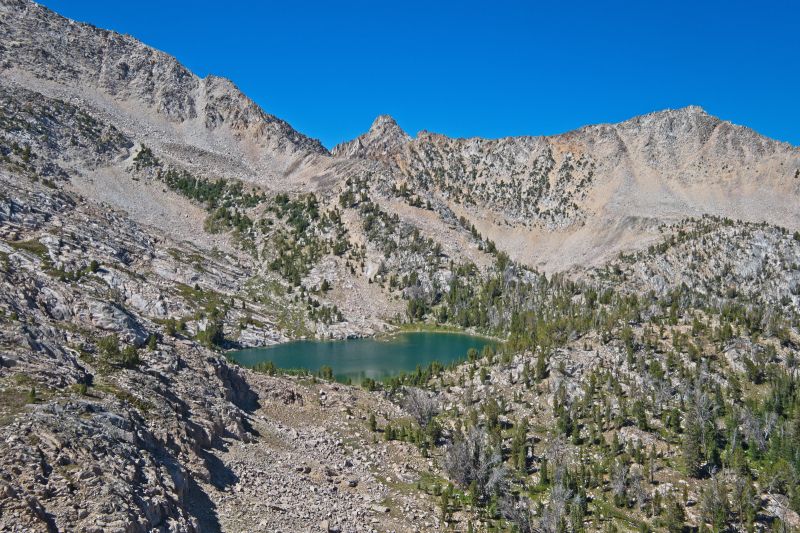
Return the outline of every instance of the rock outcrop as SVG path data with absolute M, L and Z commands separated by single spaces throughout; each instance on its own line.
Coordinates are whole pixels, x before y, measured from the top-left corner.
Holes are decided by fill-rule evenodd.
M 671 364 L 687 375 L 699 367 L 688 356 L 645 364 L 643 357 L 681 350 L 684 335 L 663 328 L 696 329 L 677 307 L 695 301 L 707 314 L 739 304 L 736 328 L 759 327 L 747 340 L 710 319 L 708 350 L 725 342 L 723 356 L 733 369 L 753 371 L 750 355 L 771 354 L 772 364 L 788 366 L 797 341 L 796 324 L 781 322 L 799 307 L 800 154 L 796 148 L 710 116 L 698 107 L 670 110 L 548 137 L 454 139 L 425 131 L 412 138 L 389 116 L 379 116 L 367 133 L 330 151 L 255 104 L 226 79 L 194 76 L 175 59 L 124 35 L 71 21 L 27 0 L 0 0 L 0 531 L 431 531 L 449 524 L 440 457 L 461 428 L 455 423 L 426 432 L 397 403 L 398 391 L 368 391 L 304 376 L 272 375 L 241 368 L 228 361 L 223 351 L 304 337 L 348 338 L 390 331 L 407 318 L 472 327 L 482 323 L 491 334 L 505 335 L 511 322 L 519 338 L 550 335 L 562 344 L 548 351 L 550 368 L 530 351 L 483 358 L 442 372 L 427 384 L 448 413 L 466 421 L 499 397 L 510 408 L 496 417 L 499 449 L 512 424 L 505 414 L 547 417 L 562 383 L 564 400 L 577 398 L 585 388 L 578 380 L 602 365 L 597 382 L 616 395 L 610 379 L 624 369 L 626 394 L 669 399 L 679 393 L 678 373 L 664 374 Z M 461 508 L 458 523 L 488 519 L 472 503 Z M 623 438 L 658 439 L 626 425 Z M 611 317 L 623 317 L 630 344 L 619 343 L 620 328 Z M 757 347 L 761 335 L 781 335 L 770 349 Z M 674 454 L 663 463 L 666 481 L 676 474 Z M 542 276 L 532 266 L 592 285 Z M 634 354 L 633 335 L 651 351 Z M 715 367 L 713 378 L 724 384 L 728 376 Z M 613 291 L 636 298 L 615 301 Z M 406 438 L 394 439 L 390 424 Z
M 374 121 L 368 132 L 351 141 L 335 146 L 331 153 L 337 156 L 352 158 L 362 158 L 382 160 L 401 150 L 404 145 L 411 141 L 411 137 L 401 128 L 390 115 L 380 115 Z
M 697 106 L 642 115 L 618 124 L 593 125 L 552 137 L 521 137 L 496 139 L 455 139 L 424 131 L 411 140 L 381 116 L 367 134 L 333 149 L 333 154 L 382 162 L 394 171 L 395 179 L 406 183 L 411 191 L 426 191 L 475 225 L 517 260 L 549 270 L 559 270 L 578 264 L 597 264 L 623 250 L 650 244 L 658 225 L 685 217 L 707 214 L 798 228 L 800 223 L 795 205 L 800 193 L 800 150 L 712 116 Z

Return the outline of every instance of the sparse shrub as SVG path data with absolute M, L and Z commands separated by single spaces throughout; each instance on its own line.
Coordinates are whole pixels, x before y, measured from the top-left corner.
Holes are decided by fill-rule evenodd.
M 407 388 L 403 401 L 403 405 L 406 410 L 415 420 L 421 428 L 425 430 L 439 411 L 439 407 L 437 402 L 420 388 Z
M 321 366 L 319 372 L 321 378 L 330 381 L 334 379 L 333 369 L 329 366 L 325 365 Z
M 488 434 L 482 428 L 471 428 L 464 434 L 456 434 L 452 443 L 446 451 L 443 461 L 443 466 L 449 477 L 459 484 L 462 488 L 467 488 L 474 483 L 476 496 L 479 501 L 486 502 L 493 494 L 498 493 L 502 494 L 507 486 L 506 470 L 500 452 L 489 444 Z
M 123 367 L 128 368 L 134 368 L 138 367 L 141 362 L 138 352 L 137 348 L 132 345 L 128 345 L 121 351 L 120 356 L 120 363 Z

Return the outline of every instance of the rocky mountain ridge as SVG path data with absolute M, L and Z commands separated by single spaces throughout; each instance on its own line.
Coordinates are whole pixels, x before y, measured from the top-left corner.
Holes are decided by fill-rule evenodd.
M 243 94 L 231 81 L 215 76 L 200 79 L 169 55 L 146 46 L 131 37 L 67 20 L 47 9 L 27 0 L 8 0 L 0 4 L 0 29 L 3 46 L 0 50 L 0 67 L 6 80 L 23 86 L 32 84 L 39 90 L 48 89 L 61 99 L 79 99 L 82 106 L 111 114 L 123 129 L 130 127 L 139 133 L 154 135 L 167 147 L 173 144 L 192 146 L 212 157 L 244 163 L 243 172 L 253 174 L 264 171 L 279 177 L 297 160 L 311 159 L 328 153 L 320 143 L 297 132 L 285 122 L 267 113 Z
M 798 150 L 692 108 L 660 112 L 551 137 L 453 139 L 424 131 L 412 139 L 388 115 L 377 118 L 367 134 L 329 151 L 260 108 L 222 77 L 197 78 L 174 59 L 131 38 L 75 22 L 25 0 L 0 0 L 0 527 L 16 531 L 429 531 L 434 529 L 548 531 L 646 527 L 673 532 L 718 520 L 708 509 L 727 508 L 715 488 L 725 483 L 742 491 L 724 518 L 735 528 L 798 525 L 797 413 L 798 279 Z M 226 360 L 224 350 L 302 338 L 341 338 L 382 333 L 407 324 L 472 331 L 508 340 L 498 354 L 489 349 L 448 370 L 436 365 L 360 389 L 311 374 L 292 376 L 270 367 L 243 369 Z M 695 429 L 715 436 L 697 444 Z
M 334 155 L 343 157 L 354 158 L 380 159 L 386 155 L 395 152 L 412 139 L 397 123 L 391 115 L 379 115 L 374 121 L 368 132 L 351 141 L 337 145 L 330 151 Z
M 800 223 L 794 203 L 800 189 L 800 152 L 796 147 L 763 137 L 750 129 L 725 122 L 696 107 L 651 113 L 616 124 L 591 125 L 560 135 L 540 137 L 450 139 L 442 135 L 422 132 L 413 140 L 398 134 L 396 129 L 371 129 L 367 135 L 334 148 L 333 153 L 383 162 L 391 167 L 412 191 L 429 191 L 458 213 L 466 215 L 480 229 L 520 261 L 553 271 L 585 262 L 590 256 L 606 257 L 627 247 L 642 246 L 658 224 L 704 213 L 752 221 L 765 221 L 796 229 Z M 606 254 L 592 244 L 599 241 Z M 642 234 L 642 221 L 649 228 Z

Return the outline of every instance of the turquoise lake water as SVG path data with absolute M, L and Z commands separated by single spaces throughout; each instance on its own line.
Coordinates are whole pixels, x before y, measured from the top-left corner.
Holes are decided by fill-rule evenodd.
M 485 338 L 456 333 L 430 332 L 408 332 L 384 338 L 367 338 L 331 341 L 302 340 L 261 348 L 247 349 L 228 353 L 230 357 L 243 366 L 252 366 L 258 363 L 270 361 L 278 368 L 289 369 L 303 368 L 316 373 L 322 366 L 330 366 L 338 380 L 349 379 L 358 382 L 366 377 L 379 380 L 405 372 L 412 372 L 419 366 L 425 367 L 434 360 L 446 365 L 454 361 L 465 359 L 468 350 L 475 347 L 479 352 L 487 345 L 497 346 L 496 342 Z

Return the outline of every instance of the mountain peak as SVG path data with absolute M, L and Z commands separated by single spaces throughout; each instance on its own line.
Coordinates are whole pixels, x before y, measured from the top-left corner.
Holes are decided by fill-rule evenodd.
M 144 116 L 177 135 L 187 135 L 197 140 L 197 149 L 212 151 L 231 151 L 250 158 L 256 165 L 291 164 L 277 161 L 285 158 L 283 154 L 326 155 L 327 151 L 319 142 L 296 131 L 287 123 L 267 113 L 226 78 L 210 75 L 202 79 L 191 72 L 176 59 L 131 37 L 67 19 L 36 3 L 20 0 L 0 0 L 2 70 L 24 75 L 6 76 L 37 89 L 43 80 L 59 84 L 61 91 L 77 95 L 87 105 L 106 106 L 109 100 L 123 104 L 121 108 L 135 110 L 138 117 Z M 9 53 L 9 44 L 13 42 L 13 53 Z
M 703 107 L 695 105 L 688 105 L 681 108 L 678 108 L 677 111 L 687 114 L 709 115 Z
M 633 122 L 648 122 L 679 119 L 680 120 L 699 120 L 715 122 L 722 122 L 720 119 L 708 113 L 705 109 L 700 106 L 694 105 L 687 105 L 687 106 L 676 108 L 669 108 L 651 112 L 633 117 L 617 124 L 622 125 Z
M 379 138 L 385 140 L 396 139 L 394 140 L 402 139 L 403 141 L 410 140 L 410 136 L 400 127 L 392 116 L 387 114 L 383 114 L 376 117 L 366 135 Z
M 347 157 L 356 157 L 379 158 L 384 155 L 394 152 L 412 139 L 397 123 L 393 117 L 387 114 L 383 114 L 376 117 L 368 131 L 355 139 L 337 145 L 331 152 L 335 155 Z
M 395 127 L 399 128 L 399 126 L 394 118 L 390 115 L 387 114 L 377 115 L 370 128 L 370 131 L 378 130 L 379 129 L 389 127 Z
M 673 109 L 665 109 L 633 117 L 627 120 L 611 125 L 618 132 L 631 136 L 634 143 L 636 139 L 679 139 L 682 143 L 695 142 L 703 143 L 708 141 L 714 130 L 720 126 L 724 121 L 706 112 L 702 107 L 694 105 Z M 584 128 L 588 131 L 594 130 L 597 126 L 588 126 Z

